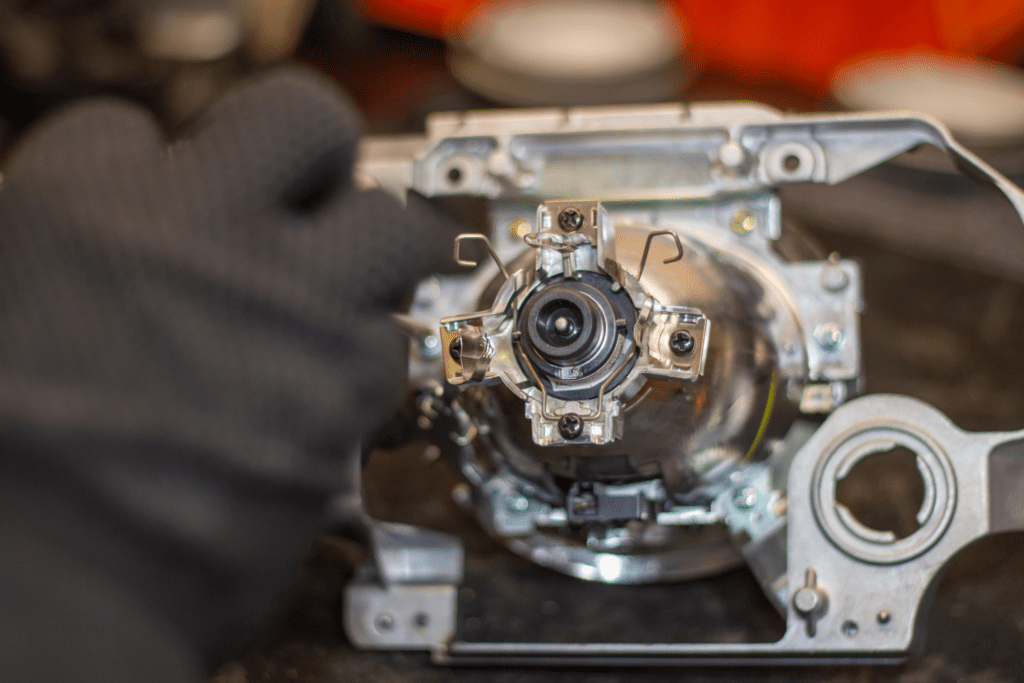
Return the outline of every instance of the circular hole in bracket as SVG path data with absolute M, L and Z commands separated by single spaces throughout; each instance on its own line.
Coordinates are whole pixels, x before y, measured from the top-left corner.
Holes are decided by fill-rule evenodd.
M 773 179 L 784 181 L 806 180 L 812 177 L 815 166 L 815 158 L 814 153 L 810 147 L 797 141 L 781 142 L 766 152 L 765 158 L 769 174 Z
M 478 161 L 471 156 L 463 155 L 455 155 L 442 160 L 437 167 L 436 183 L 439 191 L 457 193 L 472 193 L 479 184 L 481 177 L 481 171 Z
M 887 451 L 872 453 L 859 460 L 838 480 L 836 487 L 836 503 L 842 505 L 856 521 L 873 531 L 891 534 L 894 540 L 907 538 L 921 528 L 920 520 L 927 511 L 922 509 L 925 499 L 925 484 L 920 471 L 917 454 L 903 446 L 897 446 Z
M 952 466 L 943 450 L 926 435 L 911 432 L 901 427 L 880 425 L 844 437 L 829 449 L 816 470 L 812 495 L 815 516 L 825 534 L 833 544 L 852 557 L 869 563 L 892 564 L 906 561 L 923 553 L 942 537 L 952 517 L 956 500 L 956 487 Z M 906 495 L 895 514 L 910 515 L 914 521 L 887 519 L 879 499 L 885 500 L 884 487 L 873 476 L 877 461 L 889 466 L 909 464 L 910 458 L 914 461 L 920 486 L 920 502 Z M 866 497 L 867 505 L 876 507 L 867 514 L 858 503 L 850 506 L 849 488 L 857 483 L 857 466 L 863 462 L 868 475 L 865 484 L 870 490 Z M 840 486 L 849 477 L 854 477 L 849 484 Z M 913 482 L 913 473 L 905 473 Z

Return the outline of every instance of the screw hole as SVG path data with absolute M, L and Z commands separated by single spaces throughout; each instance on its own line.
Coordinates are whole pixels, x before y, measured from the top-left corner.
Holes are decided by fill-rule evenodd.
M 448 180 L 451 185 L 456 186 L 460 184 L 462 180 L 463 174 L 460 168 L 456 167 L 453 167 L 448 170 L 447 175 Z
M 429 616 L 425 613 L 420 612 L 415 615 L 413 622 L 416 627 L 421 629 L 426 627 L 429 623 Z
M 858 625 L 855 621 L 847 620 L 842 625 L 842 631 L 845 635 L 849 637 L 853 637 L 857 635 L 859 631 Z
M 791 173 L 797 171 L 801 164 L 801 160 L 796 155 L 790 154 L 783 159 L 783 166 L 785 170 Z

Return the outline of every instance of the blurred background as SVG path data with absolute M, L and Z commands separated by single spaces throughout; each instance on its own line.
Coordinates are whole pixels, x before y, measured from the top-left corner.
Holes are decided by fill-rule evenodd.
M 196 114 L 233 82 L 263 67 L 296 59 L 330 74 L 350 93 L 373 134 L 418 132 L 430 111 L 501 107 L 754 99 L 788 111 L 917 109 L 938 117 L 961 140 L 1007 175 L 1024 178 L 1024 3 L 1014 0 L 943 0 L 802 2 L 797 0 L 47 0 L 0 0 L 0 157 L 18 132 L 49 110 L 82 96 L 110 93 L 137 99 L 156 111 L 171 136 L 181 133 Z M 1002 247 L 1016 235 L 1011 215 L 990 206 L 970 184 L 952 175 L 942 155 L 927 147 L 897 159 L 897 171 L 882 169 L 826 193 L 790 192 L 789 208 L 829 225 L 1024 281 L 1024 255 Z M 849 210 L 832 211 L 838 201 Z
M 1024 3 L 1007 0 L 857 0 L 811 3 L 796 0 L 540 0 L 498 3 L 490 0 L 0 0 L 0 159 L 10 151 L 19 133 L 50 111 L 82 97 L 117 94 L 152 108 L 171 136 L 183 134 L 201 110 L 233 83 L 275 63 L 300 62 L 326 73 L 348 92 L 374 136 L 421 132 L 429 112 L 489 108 L 684 101 L 757 100 L 786 111 L 918 110 L 939 118 L 967 146 L 1020 184 L 1024 177 Z M 861 331 L 868 391 L 908 394 L 934 404 L 967 430 L 1024 428 L 1024 228 L 1005 200 L 959 176 L 935 149 L 922 148 L 835 187 L 791 185 L 782 190 L 784 216 L 812 237 L 823 255 L 835 251 L 862 261 L 867 306 Z M 356 653 L 346 644 L 339 625 L 339 594 L 362 550 L 327 535 L 315 543 L 279 615 L 247 653 L 218 673 L 217 681 L 472 681 L 637 680 L 1000 682 L 1024 681 L 1024 540 L 1013 535 L 989 539 L 957 557 L 939 588 L 923 655 L 903 667 L 595 672 L 433 668 L 419 655 Z M 490 542 L 451 500 L 457 479 L 422 441 L 376 454 L 366 469 L 366 490 L 375 516 L 455 531 L 468 540 L 468 580 L 460 601 L 462 634 L 468 638 L 725 642 L 778 638 L 782 624 L 745 569 L 696 584 L 637 588 L 587 584 L 528 565 Z M 881 472 L 894 508 L 910 494 L 898 472 Z

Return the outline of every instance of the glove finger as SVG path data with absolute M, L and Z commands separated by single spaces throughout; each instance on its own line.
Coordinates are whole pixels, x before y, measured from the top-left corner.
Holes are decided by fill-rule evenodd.
M 24 136 L 13 152 L 6 170 L 8 178 L 15 179 L 22 175 L 50 177 L 56 174 L 72 178 L 94 178 L 119 164 L 138 161 L 145 162 L 156 159 L 165 153 L 166 145 L 161 131 L 151 113 L 140 106 L 124 101 L 110 99 L 91 101 L 71 106 L 43 122 Z
M 448 220 L 426 201 L 411 197 L 406 207 L 383 190 L 357 191 L 353 189 L 340 196 L 316 215 L 307 229 L 289 232 L 287 247 L 301 253 L 308 264 L 305 273 L 320 272 L 327 278 L 320 290 L 334 297 L 345 296 L 345 301 L 360 307 L 393 307 L 417 280 L 435 270 L 443 255 L 450 250 L 451 240 L 444 237 L 453 233 Z
M 349 184 L 360 128 L 358 115 L 342 93 L 327 79 L 311 72 L 295 69 L 282 69 L 264 74 L 234 90 L 212 107 L 191 136 L 182 143 L 175 156 L 190 165 L 189 169 L 205 187 L 205 193 L 219 194 L 228 205 L 252 207 L 280 206 L 303 209 L 303 203 L 320 190 L 325 198 Z
M 333 394 L 323 396 L 310 410 L 322 409 L 316 437 L 321 440 L 320 447 L 336 451 L 342 443 L 376 428 L 395 410 L 406 390 L 406 375 L 408 364 L 408 341 L 388 315 L 378 314 L 360 316 L 341 346 L 333 350 L 336 355 L 335 372 L 330 376 L 333 380 Z M 328 447 L 328 442 L 333 442 L 333 448 Z

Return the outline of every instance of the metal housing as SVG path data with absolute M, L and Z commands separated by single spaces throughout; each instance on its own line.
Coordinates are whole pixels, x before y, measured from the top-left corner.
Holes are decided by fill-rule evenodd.
M 785 116 L 756 104 L 484 112 L 434 116 L 424 137 L 367 142 L 360 168 L 378 184 L 402 195 L 411 190 L 428 197 L 472 195 L 489 201 L 493 261 L 464 276 L 434 277 L 422 284 L 409 314 L 422 331 L 414 344 L 411 380 L 423 397 L 428 422 L 444 412 L 458 427 L 449 435 L 483 524 L 521 555 L 582 578 L 619 582 L 693 578 L 745 560 L 787 622 L 786 636 L 774 644 L 510 644 L 450 642 L 451 633 L 430 642 L 362 631 L 361 646 L 431 649 L 437 661 L 704 663 L 897 661 L 908 655 L 920 632 L 921 605 L 943 564 L 960 548 L 986 533 L 1024 527 L 1024 517 L 1008 497 L 1024 476 L 1024 433 L 966 434 L 931 407 L 908 397 L 872 396 L 855 399 L 860 368 L 857 316 L 861 306 L 859 269 L 847 260 L 786 262 L 771 248 L 782 232 L 776 186 L 788 182 L 838 182 L 925 142 L 942 148 L 967 175 L 1000 190 L 1021 214 L 1024 193 L 957 143 L 934 121 L 914 115 Z M 608 380 L 608 406 L 588 414 L 580 405 L 598 398 L 550 398 L 517 353 L 515 314 L 552 273 L 568 277 L 582 269 L 611 278 L 629 294 L 637 310 L 637 363 L 619 383 Z M 900 444 L 915 452 L 926 491 L 918 531 L 903 539 L 866 528 L 835 499 L 836 483 L 862 458 Z M 693 324 L 700 347 L 697 363 L 684 368 L 669 357 L 659 325 Z M 351 602 L 348 621 L 365 623 L 401 597 L 406 581 L 385 579 L 373 602 Z M 604 478 L 586 473 L 586 464 L 624 450 L 631 471 Z M 559 233 L 552 219 L 569 204 L 591 217 L 575 239 Z M 581 437 L 559 435 L 557 420 L 571 409 L 583 415 L 585 447 L 563 445 Z M 443 572 L 413 583 L 444 587 L 458 582 Z M 683 405 L 700 395 L 715 409 L 699 415 Z M 432 603 L 444 624 L 453 605 L 448 597 Z M 834 412 L 817 430 L 799 416 Z M 462 388 L 452 397 L 438 384 L 442 376 Z M 519 419 L 507 405 L 513 398 L 527 406 Z M 583 530 L 576 536 L 546 532 L 553 527 Z M 585 523 L 596 514 L 604 535 Z M 448 545 L 446 567 L 461 551 Z M 536 250 L 535 262 L 522 255 L 529 245 Z M 552 485 L 556 474 L 573 485 Z

